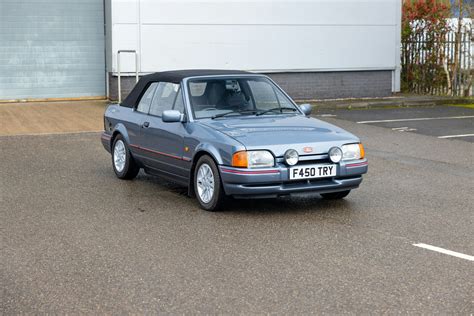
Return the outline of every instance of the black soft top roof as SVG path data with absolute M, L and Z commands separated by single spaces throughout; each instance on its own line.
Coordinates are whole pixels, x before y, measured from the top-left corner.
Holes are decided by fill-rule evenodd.
M 121 106 L 128 107 L 135 107 L 138 103 L 144 91 L 150 83 L 155 82 L 165 82 L 180 83 L 184 78 L 200 76 L 234 75 L 239 75 L 254 74 L 252 73 L 243 71 L 235 70 L 203 70 L 198 69 L 194 70 L 179 70 L 173 71 L 159 72 L 143 76 L 131 91 L 130 93 L 121 104 Z

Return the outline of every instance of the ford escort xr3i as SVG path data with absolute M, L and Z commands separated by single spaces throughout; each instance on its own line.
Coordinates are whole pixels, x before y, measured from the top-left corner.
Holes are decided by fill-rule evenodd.
M 218 210 L 226 197 L 247 198 L 277 197 L 302 192 L 315 192 L 328 199 L 342 199 L 361 184 L 363 174 L 367 172 L 368 166 L 363 147 L 358 138 L 344 130 L 328 123 L 309 117 L 311 106 L 306 104 L 299 106 L 267 76 L 240 71 L 208 70 L 182 70 L 157 73 L 143 76 L 122 103 L 109 105 L 104 114 L 104 131 L 101 137 L 102 143 L 106 150 L 112 154 L 112 166 L 119 179 L 133 179 L 142 167 L 146 173 L 161 176 L 188 187 L 189 194 L 196 196 L 201 208 L 210 211 Z

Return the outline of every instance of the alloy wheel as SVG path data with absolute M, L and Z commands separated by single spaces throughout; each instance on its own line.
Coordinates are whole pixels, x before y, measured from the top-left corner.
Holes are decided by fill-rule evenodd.
M 114 147 L 114 155 L 113 153 L 114 163 L 115 168 L 118 172 L 122 172 L 124 169 L 126 161 L 126 149 L 124 144 L 122 140 L 117 140 Z
M 209 203 L 212 199 L 214 195 L 214 176 L 213 172 L 211 168 L 208 164 L 204 163 L 199 167 L 197 175 L 197 189 L 200 200 L 205 203 Z

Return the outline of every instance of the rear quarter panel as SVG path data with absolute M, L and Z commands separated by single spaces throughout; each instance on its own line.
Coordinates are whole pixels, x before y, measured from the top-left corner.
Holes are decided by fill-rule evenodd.
M 117 133 L 121 133 L 127 143 L 130 144 L 134 142 L 136 138 L 140 137 L 138 127 L 140 126 L 142 118 L 138 115 L 131 108 L 123 107 L 117 104 L 110 104 L 106 109 L 104 115 L 104 134 L 110 136 L 110 146 L 113 142 L 113 138 Z

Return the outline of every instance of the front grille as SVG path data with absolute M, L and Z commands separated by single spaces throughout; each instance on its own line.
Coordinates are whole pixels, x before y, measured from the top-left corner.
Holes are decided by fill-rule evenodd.
M 296 166 L 307 165 L 318 164 L 333 163 L 329 160 L 331 159 L 326 158 L 326 159 L 313 160 L 299 161 L 296 165 Z
M 304 165 L 321 164 L 332 163 L 329 158 L 327 154 L 320 154 L 316 155 L 304 155 L 299 157 L 299 162 L 294 166 L 290 166 L 292 167 Z M 286 167 L 286 165 L 285 161 L 283 157 L 277 157 L 277 162 L 284 164 Z

